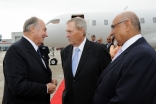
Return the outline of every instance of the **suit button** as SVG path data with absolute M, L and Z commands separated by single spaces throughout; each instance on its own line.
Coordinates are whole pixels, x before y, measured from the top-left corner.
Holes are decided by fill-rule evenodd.
M 74 83 L 76 80 L 73 80 Z

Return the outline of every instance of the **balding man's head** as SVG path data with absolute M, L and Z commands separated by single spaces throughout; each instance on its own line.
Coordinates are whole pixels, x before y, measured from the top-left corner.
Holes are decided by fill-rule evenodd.
M 132 24 L 134 27 L 134 29 L 138 30 L 136 31 L 141 31 L 141 29 L 140 22 L 138 17 L 134 12 L 129 11 L 121 13 L 122 20 L 130 20 Z
M 139 19 L 135 13 L 128 11 L 121 13 L 115 17 L 111 26 L 112 28 L 112 30 L 110 34 L 113 34 L 118 42 L 120 44 L 118 45 L 123 45 L 127 40 L 136 35 L 141 33 L 141 30 L 140 23 Z
M 112 40 L 111 36 L 108 36 L 107 39 L 107 43 L 111 43 L 112 41 Z
M 97 39 L 97 42 L 101 44 L 103 43 L 103 41 L 101 37 Z

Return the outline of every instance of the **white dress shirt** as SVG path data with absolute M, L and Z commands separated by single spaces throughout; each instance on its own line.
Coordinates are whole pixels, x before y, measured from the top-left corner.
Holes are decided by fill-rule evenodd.
M 86 42 L 86 38 L 85 37 L 82 43 L 81 43 L 79 47 L 73 47 L 72 60 L 75 53 L 75 49 L 78 48 L 81 50 L 78 52 L 78 63 L 79 63 L 81 57 L 84 47 L 84 46 Z M 77 71 L 78 64 L 77 65 L 76 69 Z
M 141 34 L 137 34 L 139 35 L 136 35 L 131 38 L 124 43 L 120 50 L 120 53 L 116 52 L 119 54 L 116 54 L 112 60 L 113 61 L 124 51 L 135 42 L 140 38 L 143 36 Z

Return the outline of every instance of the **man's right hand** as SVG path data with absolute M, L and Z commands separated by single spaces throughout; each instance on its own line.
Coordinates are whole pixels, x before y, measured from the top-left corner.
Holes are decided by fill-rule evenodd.
M 52 94 L 56 89 L 56 85 L 52 83 L 50 83 L 46 84 L 46 85 L 48 89 L 48 94 Z

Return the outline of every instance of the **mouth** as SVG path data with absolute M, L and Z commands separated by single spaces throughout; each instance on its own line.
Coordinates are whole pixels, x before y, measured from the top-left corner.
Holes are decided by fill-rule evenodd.
M 115 39 L 115 36 L 114 35 L 110 36 L 113 38 L 111 39 Z

